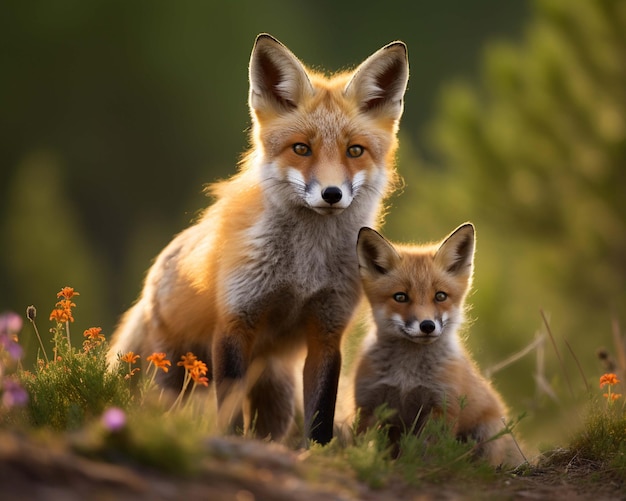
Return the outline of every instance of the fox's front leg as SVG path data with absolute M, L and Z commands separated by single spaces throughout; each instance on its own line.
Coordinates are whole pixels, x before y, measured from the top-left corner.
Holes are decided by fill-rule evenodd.
M 332 439 L 336 399 L 341 365 L 341 356 L 340 347 L 342 330 L 338 332 L 326 332 L 322 329 L 313 327 L 307 334 L 307 356 L 305 361 L 303 377 L 304 401 L 305 436 L 321 444 L 326 444 Z
M 243 411 L 243 403 L 245 396 L 245 379 L 248 368 L 252 341 L 251 334 L 244 329 L 239 328 L 220 331 L 215 337 L 213 345 L 213 366 L 216 394 L 218 406 L 218 421 L 220 428 L 225 429 L 231 432 L 244 430 Z

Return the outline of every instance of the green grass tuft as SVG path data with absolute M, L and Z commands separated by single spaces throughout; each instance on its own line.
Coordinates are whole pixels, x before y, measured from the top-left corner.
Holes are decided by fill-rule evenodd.
M 87 353 L 65 347 L 59 349 L 57 359 L 45 364 L 41 359 L 33 372 L 24 371 L 20 375 L 20 379 L 30 397 L 24 413 L 27 420 L 32 426 L 39 427 L 45 426 L 58 430 L 75 430 L 84 425 L 87 421 L 100 415 L 109 406 L 127 407 L 131 397 L 129 389 L 120 372 L 108 372 L 105 355 L 107 347 L 103 344 Z
M 622 473 L 622 478 L 626 481 L 626 413 L 622 403 L 605 401 L 599 402 L 594 400 L 589 406 L 588 414 L 581 430 L 576 433 L 572 439 L 570 447 L 571 451 L 579 457 L 591 461 L 600 462 L 609 468 L 614 468 Z

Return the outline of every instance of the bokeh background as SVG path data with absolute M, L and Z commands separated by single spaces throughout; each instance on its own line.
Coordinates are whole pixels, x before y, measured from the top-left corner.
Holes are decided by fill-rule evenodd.
M 267 31 L 280 39 L 307 65 L 332 70 L 351 68 L 387 42 L 400 38 L 408 44 L 411 74 L 402 124 L 398 167 L 405 181 L 404 189 L 392 198 L 384 233 L 392 239 L 418 242 L 438 240 L 467 219 L 477 226 L 477 264 L 468 343 L 481 366 L 487 371 L 539 338 L 542 344 L 491 376 L 516 414 L 528 413 L 521 426 L 526 435 L 548 441 L 567 432 L 563 415 L 575 416 L 586 386 L 582 374 L 593 391 L 603 370 L 595 354 L 600 345 L 613 351 L 613 339 L 626 310 L 626 2 L 618 0 L 444 0 L 436 2 L 295 0 L 181 1 L 60 0 L 2 3 L 0 14 L 0 308 L 22 312 L 31 303 L 39 309 L 39 327 L 43 332 L 58 289 L 68 284 L 80 292 L 73 334 L 78 343 L 83 330 L 96 324 L 110 335 L 118 318 L 138 295 L 146 268 L 172 235 L 186 227 L 207 204 L 202 185 L 234 174 L 239 155 L 248 147 L 247 64 L 255 35 Z M 37 347 L 28 329 L 21 340 L 33 352 Z M 549 338 L 540 310 L 546 314 L 553 339 Z

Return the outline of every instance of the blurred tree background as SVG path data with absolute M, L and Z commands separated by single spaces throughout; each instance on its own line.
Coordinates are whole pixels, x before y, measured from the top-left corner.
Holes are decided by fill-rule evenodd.
M 525 28 L 522 43 L 490 43 L 483 52 L 480 83 L 445 82 L 428 132 L 427 143 L 436 153 L 434 161 L 422 160 L 421 167 L 406 170 L 411 160 L 402 163 L 408 185 L 390 224 L 394 234 L 412 237 L 414 227 L 426 232 L 426 227 L 448 221 L 451 228 L 465 217 L 477 223 L 478 245 L 473 314 L 475 321 L 468 339 L 484 368 L 533 341 L 534 332 L 548 334 L 539 311 L 544 309 L 564 366 L 560 368 L 557 354 L 546 337 L 545 360 L 529 355 L 494 378 L 514 409 L 531 411 L 535 418 L 531 424 L 538 436 L 552 438 L 563 433 L 562 423 L 547 418 L 553 410 L 573 403 L 586 385 L 579 372 L 584 373 L 592 390 L 597 388 L 597 378 L 603 371 L 595 352 L 604 345 L 616 356 L 613 337 L 623 319 L 626 295 L 626 2 L 617 0 L 539 0 L 532 3 L 532 18 Z M 408 216 L 417 224 L 402 226 L 397 214 Z M 557 392 L 558 400 L 541 386 L 544 382 Z M 572 422 L 580 416 L 572 411 Z
M 247 63 L 256 33 L 266 31 L 278 37 L 305 63 L 332 71 L 353 66 L 387 42 L 398 38 L 408 43 L 411 73 L 402 126 L 399 168 L 405 180 L 405 190 L 393 197 L 384 232 L 392 239 L 408 241 L 438 240 L 463 221 L 473 220 L 478 232 L 477 266 L 469 343 L 481 366 L 488 367 L 529 344 L 543 328 L 539 309 L 547 311 L 557 344 L 567 339 L 593 385 L 600 370 L 595 358 L 596 347 L 611 344 L 611 320 L 622 319 L 625 304 L 626 244 L 626 2 L 618 0 L 491 0 L 424 2 L 329 1 L 243 0 L 238 2 L 61 0 L 54 2 L 4 2 L 0 10 L 0 104 L 0 279 L 0 309 L 23 311 L 31 303 L 39 308 L 41 329 L 61 287 L 69 284 L 79 291 L 75 336 L 94 324 L 111 333 L 118 317 L 136 298 L 149 263 L 174 234 L 187 226 L 208 202 L 201 193 L 203 184 L 230 176 L 247 144 Z M 534 428 L 546 410 L 557 405 L 536 387 L 536 358 L 532 353 L 493 377 L 515 412 L 530 411 Z M 553 351 L 546 350 L 546 379 L 558 390 L 566 385 Z M 583 386 L 572 357 L 562 350 L 572 384 Z

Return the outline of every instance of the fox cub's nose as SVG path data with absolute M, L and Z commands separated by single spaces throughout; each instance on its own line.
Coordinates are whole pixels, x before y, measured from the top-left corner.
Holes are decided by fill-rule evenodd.
M 342 193 L 341 189 L 335 186 L 329 186 L 323 190 L 321 195 L 323 200 L 331 205 L 336 203 L 340 201 L 342 197 Z
M 431 320 L 424 320 L 420 324 L 419 323 L 420 329 L 423 333 L 428 334 L 432 333 L 435 329 L 436 327 L 435 323 Z

